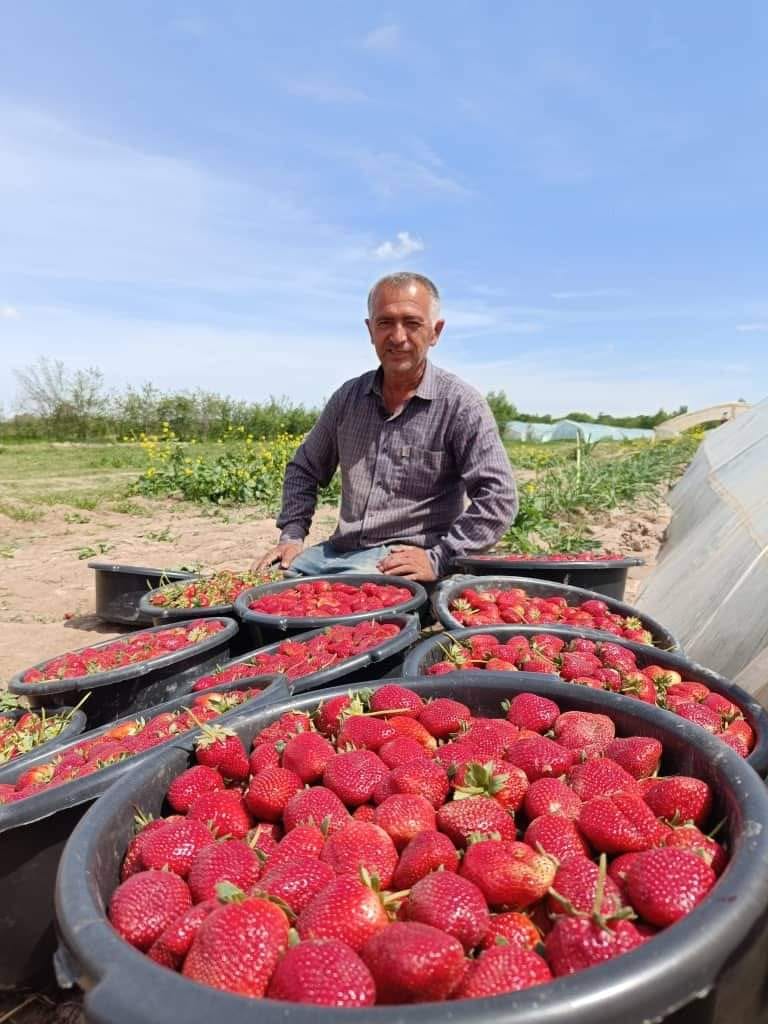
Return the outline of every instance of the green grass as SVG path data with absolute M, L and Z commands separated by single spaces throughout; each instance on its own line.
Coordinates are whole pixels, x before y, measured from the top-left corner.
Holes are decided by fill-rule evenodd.
M 40 510 L 26 506 L 20 506 L 4 501 L 0 501 L 0 514 L 19 522 L 35 522 L 40 520 L 45 513 Z

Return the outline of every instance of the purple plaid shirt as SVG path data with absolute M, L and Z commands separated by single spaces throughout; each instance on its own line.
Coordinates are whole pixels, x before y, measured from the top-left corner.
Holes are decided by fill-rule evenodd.
M 491 410 L 483 397 L 460 378 L 428 362 L 418 390 L 399 413 L 390 416 L 382 401 L 380 368 L 348 381 L 333 394 L 316 423 L 286 469 L 281 512 L 277 520 L 282 542 L 305 539 L 315 510 L 318 486 L 326 486 L 340 466 L 342 493 L 339 521 L 330 542 L 341 552 L 399 543 L 425 548 L 438 575 L 444 573 L 453 557 L 486 549 L 496 542 L 516 516 L 518 505 L 514 477 Z

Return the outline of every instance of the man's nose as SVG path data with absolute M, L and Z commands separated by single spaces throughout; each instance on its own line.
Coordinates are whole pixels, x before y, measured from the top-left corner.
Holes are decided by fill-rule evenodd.
M 392 340 L 398 344 L 404 344 L 408 339 L 408 334 L 404 325 L 400 323 L 395 323 L 391 333 Z

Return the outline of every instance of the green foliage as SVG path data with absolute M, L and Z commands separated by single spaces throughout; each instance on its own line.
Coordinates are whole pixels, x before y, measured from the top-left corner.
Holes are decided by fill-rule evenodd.
M 507 424 L 517 418 L 518 412 L 516 406 L 508 398 L 504 390 L 497 391 L 499 392 L 491 391 L 485 396 L 487 400 L 495 419 L 500 433 L 503 437 Z

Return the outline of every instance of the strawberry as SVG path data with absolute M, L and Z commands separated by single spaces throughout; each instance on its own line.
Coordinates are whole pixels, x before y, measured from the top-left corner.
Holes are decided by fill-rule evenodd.
M 426 676 L 436 676 L 458 671 L 458 666 L 454 662 L 447 660 L 441 660 L 430 665 L 426 670 Z
M 288 740 L 282 753 L 282 767 L 294 773 L 304 783 L 314 783 L 321 779 L 327 763 L 336 753 L 333 746 L 326 738 L 315 732 L 304 732 Z
M 389 919 L 380 895 L 370 886 L 350 876 L 341 876 L 328 884 L 309 904 L 300 914 L 296 922 L 296 929 L 301 939 L 338 939 L 356 951 L 360 950 L 370 937 L 388 926 Z
M 622 902 L 627 902 L 628 898 L 626 890 L 626 875 L 631 865 L 635 860 L 644 854 L 641 852 L 630 852 L 614 857 L 608 867 L 607 871 L 606 886 L 609 880 L 614 882 L 621 896 Z
M 518 671 L 517 667 L 515 663 L 498 657 L 492 657 L 487 660 L 484 667 L 486 671 L 493 672 L 499 672 Z M 531 669 L 528 671 L 533 671 L 536 669 Z
M 142 857 L 142 847 L 152 832 L 163 827 L 170 822 L 183 820 L 180 815 L 173 815 L 166 818 L 155 819 L 138 811 L 134 819 L 134 828 L 135 834 L 129 843 L 122 863 L 120 880 L 124 881 L 129 877 L 145 868 Z
M 198 904 L 216 897 L 217 885 L 225 881 L 244 890 L 249 890 L 257 881 L 261 873 L 261 862 L 255 851 L 246 843 L 239 839 L 228 839 L 200 849 L 191 864 L 187 880 L 193 901 Z
M 438 763 L 418 761 L 393 769 L 390 776 L 391 786 L 395 793 L 421 795 L 435 808 L 441 807 L 447 796 L 450 788 L 447 772 Z
M 462 723 L 469 722 L 472 716 L 469 708 L 462 704 L 449 698 L 436 698 L 425 705 L 419 713 L 418 720 L 423 727 L 436 739 L 445 739 L 460 730 Z
M 383 745 L 378 752 L 380 758 L 390 769 L 416 761 L 428 759 L 428 754 L 420 744 L 415 740 L 405 736 L 398 736 Z
M 519 728 L 504 718 L 480 718 L 473 720 L 469 729 L 463 738 L 475 746 L 478 751 L 482 750 L 492 757 L 503 757 L 519 736 Z
M 366 749 L 375 752 L 385 743 L 394 738 L 397 734 L 390 722 L 360 714 L 345 718 L 338 734 L 337 745 L 341 750 L 347 746 Z
M 572 916 L 577 912 L 588 914 L 595 909 L 598 885 L 600 884 L 600 868 L 587 856 L 573 856 L 558 867 L 547 902 L 549 912 L 554 915 L 567 914 Z M 607 918 L 621 910 L 621 896 L 619 888 L 611 877 L 603 877 L 602 882 L 602 898 L 598 912 Z M 639 856 L 639 854 L 630 854 L 625 856 Z
M 567 750 L 555 742 L 541 735 L 534 738 L 521 738 L 510 748 L 506 759 L 512 764 L 523 770 L 530 783 L 542 777 L 560 776 L 565 773 L 576 760 L 577 756 L 573 751 Z
M 258 892 L 280 900 L 289 907 L 294 914 L 299 914 L 335 877 L 333 866 L 315 858 L 298 855 L 276 867 L 270 867 L 258 882 Z
M 694 723 L 705 729 L 712 734 L 716 734 L 721 731 L 722 723 L 719 713 L 708 707 L 695 701 L 685 701 L 673 705 L 671 698 L 667 695 L 667 707 L 685 719 Z
M 143 844 L 141 854 L 144 867 L 148 869 L 169 870 L 183 878 L 188 875 L 191 865 L 199 851 L 215 841 L 209 829 L 200 821 L 186 818 L 179 821 L 172 822 L 152 831 Z
M 280 820 L 290 799 L 302 789 L 302 781 L 300 777 L 286 768 L 267 768 L 252 777 L 244 798 L 246 806 L 255 818 L 270 822 L 276 822 Z
M 167 800 L 172 809 L 182 814 L 186 814 L 197 796 L 225 788 L 224 780 L 218 770 L 202 765 L 196 765 L 184 771 L 171 782 L 167 792 Z
M 625 695 L 642 701 L 643 702 L 655 705 L 658 700 L 658 696 L 656 688 L 652 680 L 651 680 L 641 672 L 635 671 L 626 673 L 623 677 L 622 684 L 619 692 Z
M 308 857 L 319 858 L 325 841 L 325 836 L 320 828 L 313 825 L 298 825 L 280 839 L 276 846 L 268 855 L 267 864 L 269 870 L 288 862 L 295 857 Z
M 394 729 L 397 736 L 405 736 L 414 740 L 421 745 L 428 754 L 432 753 L 437 746 L 437 741 L 420 722 L 415 719 L 408 716 L 398 716 L 387 720 L 388 724 Z
M 409 712 L 417 717 L 424 705 L 422 698 L 414 691 L 397 684 L 385 684 L 377 689 L 372 695 L 370 701 L 371 711 L 378 713 L 394 710 Z
M 145 870 L 131 876 L 116 888 L 111 898 L 108 916 L 112 925 L 125 941 L 142 951 L 146 951 L 169 925 L 192 906 L 192 901 L 188 885 L 177 875 L 167 871 Z
M 554 661 L 540 656 L 532 656 L 521 662 L 520 668 L 526 672 L 553 675 L 557 675 L 557 667 Z
M 541 935 L 533 921 L 524 913 L 513 911 L 508 911 L 491 915 L 488 930 L 480 945 L 481 949 L 488 949 L 500 944 L 498 940 L 511 944 L 516 944 L 528 950 L 534 950 L 541 941 Z
M 583 802 L 563 780 L 554 778 L 541 778 L 531 783 L 525 794 L 523 808 L 526 815 L 532 820 L 543 814 L 558 814 L 574 820 L 578 818 L 579 812 Z
M 583 856 L 589 852 L 589 848 L 576 827 L 572 819 L 556 814 L 544 814 L 534 819 L 528 826 L 524 835 L 524 841 L 533 848 L 549 855 L 561 863 L 565 863 L 575 856 Z
M 525 843 L 512 841 L 485 839 L 470 844 L 462 862 L 460 874 L 477 885 L 491 907 L 510 907 L 524 908 L 537 902 L 545 895 L 555 876 L 556 866 L 552 859 L 535 851 Z
M 249 771 L 251 775 L 255 775 L 267 768 L 276 767 L 280 767 L 281 763 L 281 756 L 278 750 L 279 744 L 265 743 L 261 743 L 252 750 L 249 756 Z
M 459 940 L 467 953 L 482 941 L 490 925 L 490 916 L 484 896 L 474 883 L 454 873 L 436 870 L 414 884 L 404 907 L 405 918 L 438 928 Z
M 712 793 L 707 783 L 699 779 L 685 776 L 674 776 L 659 779 L 644 793 L 644 799 L 655 815 L 678 823 L 691 820 L 698 828 L 704 825 L 711 811 L 712 803 Z
M 546 959 L 556 977 L 571 974 L 611 959 L 638 947 L 645 939 L 630 921 L 622 919 L 599 923 L 589 917 L 560 916 L 545 940 Z
M 299 825 L 313 825 L 319 828 L 323 826 L 328 836 L 343 827 L 349 819 L 349 812 L 336 794 L 322 785 L 298 791 L 287 803 L 283 816 L 283 823 L 287 833 Z
M 597 653 L 603 665 L 608 668 L 612 668 L 617 670 L 623 674 L 635 670 L 637 666 L 636 657 L 632 651 L 614 642 L 601 642 L 597 647 Z
M 189 808 L 188 816 L 207 824 L 216 836 L 244 837 L 252 826 L 252 821 L 245 804 L 239 792 L 234 790 L 221 790 L 202 794 L 196 798 Z
M 154 961 L 175 971 L 179 971 L 202 921 L 221 905 L 217 899 L 209 899 L 192 907 L 168 925 L 150 947 L 147 954 Z
M 565 652 L 560 656 L 558 671 L 559 675 L 568 682 L 582 676 L 589 677 L 603 667 L 600 659 L 595 655 L 582 652 Z M 580 712 L 573 712 L 570 714 L 580 714 Z
M 434 831 L 436 827 L 436 817 L 434 807 L 423 797 L 411 794 L 396 794 L 384 800 L 376 809 L 372 821 L 389 835 L 397 849 L 401 850 L 417 835 L 426 831 Z
M 276 967 L 267 992 L 268 998 L 293 1002 L 343 1008 L 373 1006 L 376 998 L 375 983 L 369 970 L 357 954 L 343 942 L 332 939 L 319 939 L 302 942 L 288 950 Z
M 371 749 L 363 749 L 336 754 L 327 762 L 323 775 L 323 783 L 325 787 L 335 793 L 346 806 L 353 807 L 369 802 L 377 784 L 389 775 L 389 769 Z
M 464 847 L 468 839 L 473 833 L 487 834 L 496 833 L 503 839 L 514 839 L 516 834 L 513 816 L 491 798 L 481 796 L 452 801 L 440 807 L 437 813 L 437 828 L 446 834 L 457 847 Z
M 198 929 L 183 966 L 182 975 L 195 981 L 226 991 L 245 996 L 260 997 L 264 995 L 275 967 L 288 944 L 289 922 L 284 912 L 272 902 L 255 897 L 246 897 L 241 893 L 236 902 L 227 903 L 206 917 Z
M 579 829 L 594 848 L 601 852 L 620 853 L 646 850 L 662 842 L 666 831 L 642 798 L 630 793 L 615 793 L 608 796 L 594 797 L 583 804 L 578 820 Z
M 381 888 L 386 888 L 390 885 L 398 859 L 397 851 L 389 835 L 376 824 L 350 820 L 345 827 L 328 838 L 320 855 L 320 861 L 330 865 L 336 875 L 350 875 L 360 878 L 360 869 L 364 868 L 371 877 L 376 879 Z
M 395 922 L 369 939 L 359 952 L 374 978 L 378 1004 L 392 1004 L 447 999 L 458 985 L 464 972 L 464 950 L 459 941 L 434 927 L 416 922 Z
M 596 796 L 607 796 L 613 793 L 626 792 L 640 795 L 636 779 L 619 765 L 606 757 L 588 761 L 572 766 L 568 773 L 568 781 L 575 794 L 583 801 L 589 800 Z
M 442 833 L 435 831 L 423 831 L 412 839 L 401 853 L 392 881 L 393 886 L 399 890 L 411 888 L 417 881 L 434 871 L 441 870 L 454 872 L 458 869 L 459 855 L 450 839 Z
M 546 634 L 542 633 L 533 637 L 530 646 L 539 654 L 546 658 L 553 660 L 559 655 L 565 646 L 565 641 L 561 638 L 551 634 Z M 512 639 L 519 641 L 525 640 L 524 636 Z
M 631 737 L 614 739 L 605 749 L 605 756 L 616 762 L 636 779 L 646 778 L 654 774 L 658 770 L 662 752 L 662 745 L 656 738 L 635 736 Z
M 246 834 L 245 841 L 255 851 L 261 860 L 265 859 L 276 849 L 278 842 L 282 837 L 282 830 L 280 824 L 265 822 L 259 822 Z
M 279 719 L 267 726 L 254 738 L 253 747 L 259 746 L 264 743 L 276 743 L 281 741 L 285 742 L 293 736 L 301 732 L 307 732 L 311 730 L 312 721 L 309 715 L 303 712 L 293 711 L 281 715 Z
M 690 912 L 704 898 L 715 883 L 716 875 L 710 866 L 692 851 L 680 848 L 664 848 L 648 851 L 634 861 L 627 872 L 626 879 L 627 893 L 632 904 L 645 920 L 660 927 L 672 924 Z
M 516 944 L 496 946 L 485 950 L 470 966 L 453 998 L 461 999 L 470 998 L 481 998 L 519 991 L 552 980 L 552 975 L 546 961 L 539 955 Z
M 615 729 L 613 721 L 605 715 L 578 711 L 573 711 L 560 714 L 554 724 L 553 731 L 555 740 L 568 749 L 577 750 L 587 747 L 594 748 L 603 753 L 615 736 Z
M 202 734 L 195 743 L 197 763 L 217 770 L 226 779 L 234 781 L 242 781 L 248 778 L 249 770 L 248 757 L 241 740 L 232 731 L 219 726 L 203 726 Z
M 336 735 L 341 726 L 342 714 L 351 707 L 353 700 L 352 695 L 339 695 L 320 703 L 315 713 L 315 720 L 317 728 L 321 734 L 327 737 Z M 364 709 L 358 700 L 358 713 Z
M 709 836 L 701 832 L 696 826 L 688 825 L 672 828 L 665 838 L 665 846 L 690 849 L 702 858 L 713 870 L 718 877 L 727 865 L 727 856 L 722 846 Z
M 527 777 L 521 769 L 498 759 L 481 764 L 474 762 L 465 763 L 457 771 L 453 780 L 454 792 L 454 800 L 477 796 L 489 796 L 506 810 L 515 811 L 520 807 L 528 787 Z

